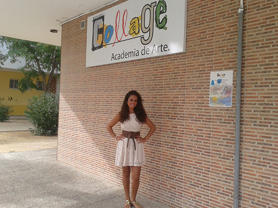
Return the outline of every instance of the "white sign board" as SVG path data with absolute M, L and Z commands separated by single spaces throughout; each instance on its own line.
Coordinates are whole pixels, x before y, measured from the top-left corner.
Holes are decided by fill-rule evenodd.
M 176 53 L 185 52 L 185 46 L 186 0 L 129 0 L 95 15 L 88 17 L 87 24 L 87 40 L 86 63 L 86 67 L 96 66 L 133 60 Z
M 233 72 L 232 70 L 230 71 L 221 71 L 211 72 L 210 77 L 210 95 L 209 106 L 214 107 L 232 107 L 232 99 L 233 79 Z

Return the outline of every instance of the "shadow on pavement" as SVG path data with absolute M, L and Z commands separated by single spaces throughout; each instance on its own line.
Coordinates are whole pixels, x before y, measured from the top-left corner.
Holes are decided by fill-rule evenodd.
M 121 188 L 110 184 L 106 181 L 98 179 L 88 175 L 79 172 L 70 167 L 63 165 L 56 161 L 56 149 L 45 150 L 11 153 L 0 153 L 0 207 L 11 208 L 32 208 L 30 207 L 55 208 L 114 208 L 123 207 L 124 200 Z M 149 200 L 143 200 L 139 197 L 138 201 L 142 202 L 145 208 L 163 208 L 159 205 L 153 203 Z

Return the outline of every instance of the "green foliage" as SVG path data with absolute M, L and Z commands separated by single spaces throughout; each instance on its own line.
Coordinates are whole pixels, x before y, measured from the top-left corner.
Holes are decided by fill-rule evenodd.
M 10 110 L 8 106 L 5 106 L 0 104 L 0 122 L 2 122 L 9 119 L 9 114 Z
M 61 52 L 59 46 L 48 45 L 40 43 L 22 40 L 6 37 L 0 36 L 0 43 L 2 47 L 6 47 L 8 51 L 7 54 L 0 54 L 0 64 L 4 65 L 3 64 L 6 60 L 10 59 L 10 63 L 15 63 L 18 58 L 24 58 L 27 64 L 21 69 L 27 73 L 24 73 L 25 77 L 19 81 L 19 88 L 21 92 L 23 92 L 30 88 L 35 88 L 36 90 L 36 85 L 32 81 L 33 78 L 37 78 L 41 76 L 43 79 L 44 92 L 48 92 L 49 91 L 52 80 L 53 82 L 54 73 L 60 71 L 60 60 Z M 47 74 L 49 75 L 49 79 L 47 79 Z
M 58 127 L 58 97 L 53 94 L 47 93 L 46 93 L 38 97 L 36 96 L 35 96 L 31 99 L 29 103 L 25 112 L 25 114 L 33 124 L 35 128 L 34 132 L 32 132 L 36 135 L 57 135 Z
M 18 88 L 22 93 L 31 88 L 33 89 L 37 89 L 36 83 L 35 85 L 33 81 L 34 80 L 37 78 L 38 78 L 38 73 L 35 71 L 27 71 L 21 70 L 24 75 L 24 76 L 20 81 L 19 79 Z

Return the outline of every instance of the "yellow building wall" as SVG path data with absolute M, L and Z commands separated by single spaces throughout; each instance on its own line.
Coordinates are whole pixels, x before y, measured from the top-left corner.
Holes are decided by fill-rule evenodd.
M 38 96 L 44 93 L 43 92 L 43 91 L 32 89 L 28 90 L 23 93 L 22 93 L 17 89 L 13 89 L 9 88 L 10 83 L 10 79 L 19 80 L 23 78 L 24 76 L 22 72 L 18 71 L 1 71 L 0 69 L 0 102 L 1 104 L 9 106 L 12 112 L 11 111 L 10 115 L 15 115 L 19 116 L 24 115 L 24 112 L 27 108 L 28 101 L 34 96 Z

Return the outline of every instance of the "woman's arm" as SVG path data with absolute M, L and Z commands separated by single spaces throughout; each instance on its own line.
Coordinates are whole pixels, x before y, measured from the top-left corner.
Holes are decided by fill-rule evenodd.
M 146 122 L 145 122 L 150 129 L 147 135 L 143 138 L 141 137 L 137 138 L 137 140 L 139 143 L 142 142 L 144 143 L 145 142 L 148 140 L 149 140 L 149 139 L 156 129 L 156 128 L 155 126 L 149 118 L 146 118 Z
M 118 138 L 122 136 L 116 136 L 116 135 L 113 130 L 112 127 L 117 124 L 120 120 L 120 115 L 119 113 L 108 123 L 107 128 L 107 129 L 110 135 L 117 140 L 119 140 L 122 138 Z
M 146 118 L 146 123 L 147 125 L 150 129 L 148 133 L 144 138 L 146 140 L 148 140 L 154 132 L 155 132 L 156 128 L 155 126 L 149 118 Z

